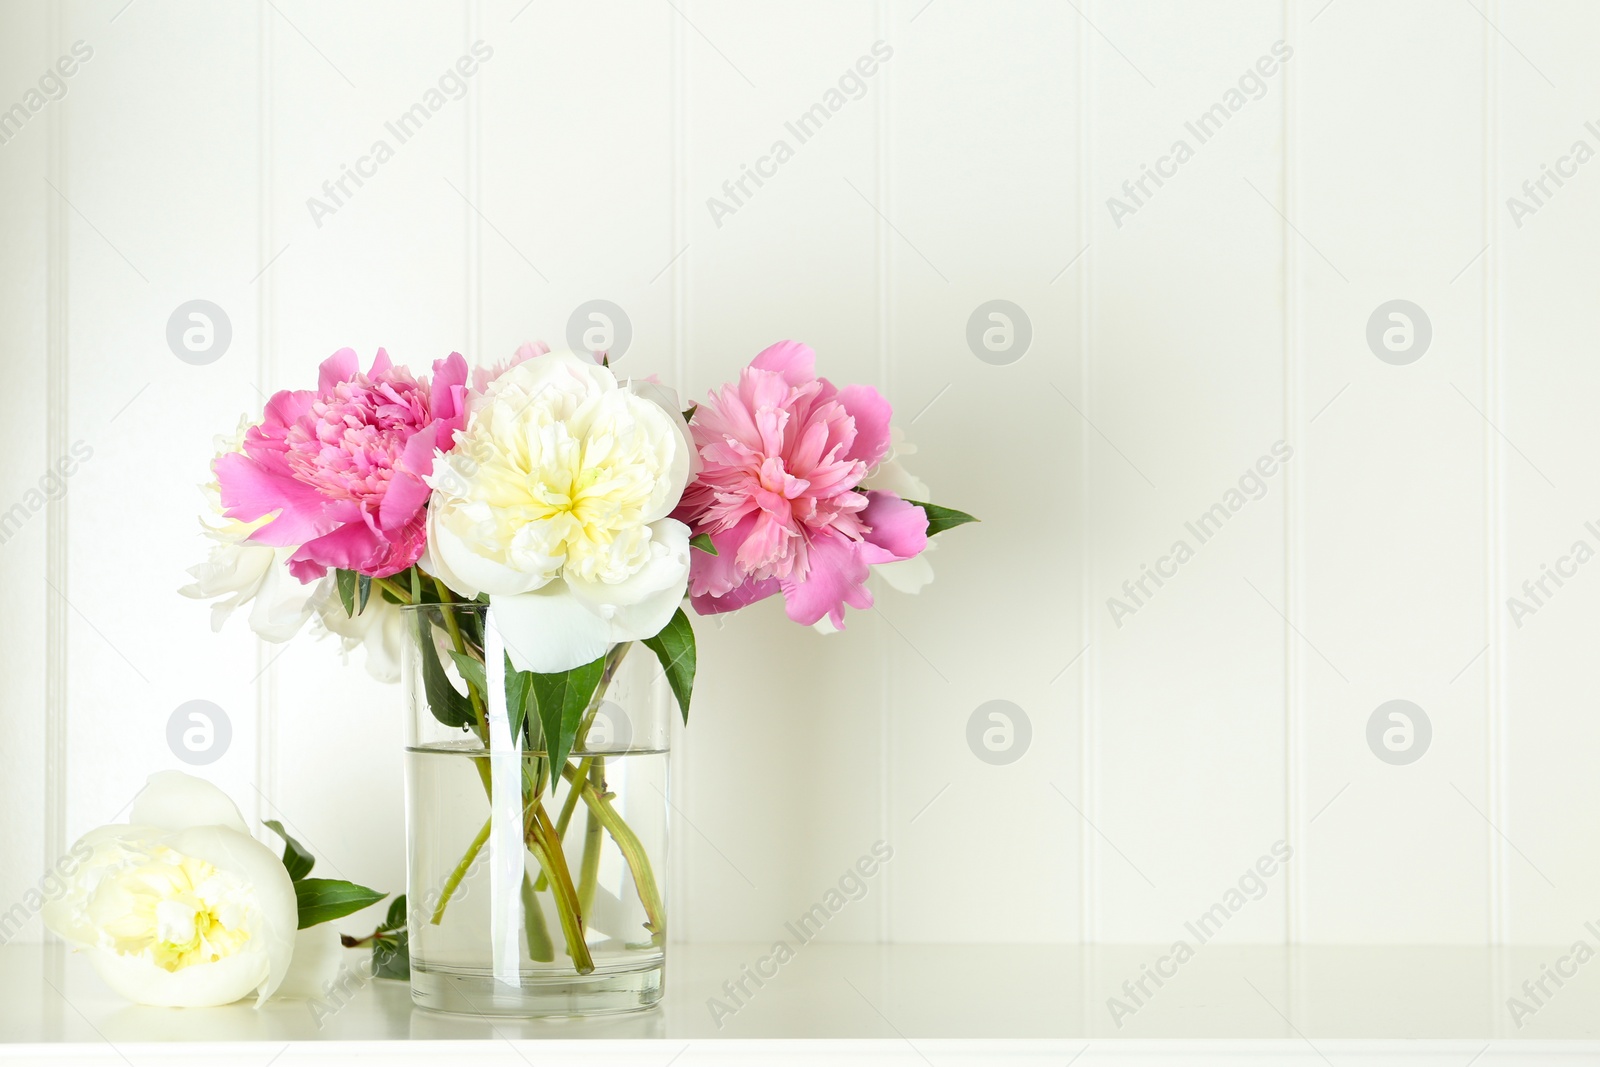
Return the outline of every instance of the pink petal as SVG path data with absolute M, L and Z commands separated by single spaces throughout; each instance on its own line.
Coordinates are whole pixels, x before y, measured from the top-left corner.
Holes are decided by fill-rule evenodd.
M 377 352 L 368 374 L 369 379 L 377 380 L 389 376 L 393 370 L 393 365 L 384 348 L 380 347 Z
M 844 606 L 848 604 L 859 609 L 869 608 L 874 601 L 864 584 L 870 570 L 861 556 L 859 544 L 837 534 L 826 533 L 813 537 L 810 544 L 809 569 L 803 582 L 785 578 L 781 583 L 789 619 L 810 626 L 827 615 L 837 629 L 844 629 Z
M 719 554 L 714 555 L 698 550 L 690 550 L 691 567 L 690 590 L 694 596 L 722 597 L 745 581 L 746 573 L 737 563 L 736 552 L 755 526 L 756 516 L 751 514 L 731 529 L 709 535 Z
M 325 498 L 315 490 L 284 474 L 270 473 L 253 459 L 241 453 L 230 453 L 219 458 L 214 465 L 220 486 L 222 503 L 227 517 L 245 521 L 254 521 L 281 509 L 280 514 L 252 535 L 252 539 L 262 544 L 284 547 L 301 544 L 330 530 L 333 524 L 328 518 Z
M 349 522 L 326 535 L 307 542 L 291 556 L 291 561 L 307 561 L 324 567 L 369 572 L 378 561 L 383 545 L 380 538 L 363 522 Z
M 739 567 L 747 571 L 753 571 L 770 566 L 784 555 L 783 551 L 793 531 L 785 513 L 781 515 L 765 510 L 753 514 L 749 535 L 739 544 L 734 557 Z M 740 528 L 745 528 L 745 523 L 741 522 Z
M 417 519 L 419 512 L 425 507 L 432 491 L 422 479 L 423 472 L 414 473 L 397 468 L 386 490 L 379 507 L 378 524 L 383 531 L 390 532 L 399 530 Z M 425 435 L 432 437 L 431 429 L 413 436 L 412 442 Z M 407 453 L 411 450 L 408 442 Z M 431 463 L 431 450 L 428 457 Z
M 706 595 L 691 597 L 691 602 L 697 614 L 709 615 L 733 611 L 776 594 L 780 591 L 780 582 L 776 579 L 755 580 L 751 578 L 719 598 Z
M 322 363 L 319 369 L 319 393 L 328 394 L 339 384 L 353 379 L 359 372 L 359 362 L 355 350 L 347 347 L 339 350 Z
M 292 576 L 305 585 L 324 577 L 327 573 L 327 568 L 313 561 L 295 558 L 291 558 L 287 565 Z
M 865 535 L 862 554 L 866 563 L 875 564 L 905 560 L 920 554 L 926 547 L 928 519 L 923 509 L 889 493 L 869 490 L 866 494 L 868 505 L 860 514 L 862 520 L 870 529 Z
M 452 353 L 447 359 L 436 361 L 433 365 L 433 376 L 431 384 L 431 404 L 433 417 L 451 424 L 447 427 L 451 432 L 461 428 L 465 408 L 468 368 L 464 357 L 458 353 Z M 443 436 L 447 446 L 454 440 L 450 433 Z
M 873 387 L 862 385 L 849 385 L 840 391 L 837 399 L 855 421 L 855 441 L 847 451 L 845 458 L 863 461 L 870 467 L 875 465 L 888 453 L 890 446 L 890 422 L 892 411 L 891 405 Z
M 788 340 L 777 343 L 760 352 L 751 363 L 749 367 L 778 373 L 791 387 L 799 387 L 814 378 L 815 353 L 810 347 L 800 342 Z
M 258 436 L 270 435 L 280 439 L 286 429 L 308 411 L 316 401 L 318 394 L 309 390 L 288 391 L 284 390 L 275 394 L 266 404 L 263 423 L 252 430 Z

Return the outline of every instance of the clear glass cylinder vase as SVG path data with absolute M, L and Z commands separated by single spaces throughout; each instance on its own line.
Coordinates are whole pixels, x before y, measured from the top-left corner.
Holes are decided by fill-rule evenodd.
M 655 656 L 643 646 L 617 645 L 604 657 L 595 682 L 578 671 L 566 677 L 520 675 L 506 658 L 500 671 L 485 663 L 485 647 L 498 648 L 488 607 L 476 604 L 425 604 L 407 607 L 403 678 L 407 714 L 406 781 L 411 989 L 416 1005 L 459 1014 L 529 1016 L 607 1014 L 648 1008 L 661 999 L 666 930 L 664 886 L 668 821 L 668 743 L 673 697 Z M 576 728 L 569 753 L 554 767 L 544 726 L 561 705 Z

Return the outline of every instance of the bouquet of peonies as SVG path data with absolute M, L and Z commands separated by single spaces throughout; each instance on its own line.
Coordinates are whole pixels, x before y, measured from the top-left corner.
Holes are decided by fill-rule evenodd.
M 206 532 L 217 543 L 183 594 L 213 600 L 214 630 L 237 608 L 250 603 L 250 627 L 270 642 L 288 641 L 310 620 L 367 654 L 368 670 L 381 680 L 396 681 L 403 626 L 392 606 L 418 602 L 493 602 L 516 669 L 554 675 L 593 662 L 617 644 L 656 638 L 680 613 L 685 594 L 699 615 L 727 612 L 781 593 L 790 619 L 826 630 L 843 629 L 845 607 L 871 607 L 867 576 L 876 567 L 893 587 L 914 592 L 932 578 L 923 556 L 932 535 L 973 518 L 920 500 L 927 488 L 898 462 L 913 451 L 890 426 L 890 405 L 871 386 L 836 387 L 814 373 L 814 353 L 804 344 L 784 341 L 761 352 L 736 381 L 713 392 L 705 403 L 680 412 L 674 393 L 651 380 L 620 380 L 602 359 L 525 344 L 505 366 L 471 371 L 459 353 L 434 363 L 430 380 L 393 365 L 382 348 L 365 373 L 349 348 L 323 363 L 317 389 L 274 394 L 260 423 L 245 426 L 215 457 Z
M 790 619 L 829 632 L 845 627 L 845 608 L 870 608 L 869 576 L 876 567 L 894 587 L 916 591 L 932 577 L 923 558 L 930 536 L 973 518 L 923 501 L 927 490 L 899 464 L 911 450 L 891 427 L 891 406 L 870 386 L 837 387 L 815 373 L 812 349 L 784 341 L 761 352 L 739 377 L 687 411 L 656 381 L 620 379 L 603 356 L 557 352 L 529 343 L 502 366 L 471 371 L 459 353 L 434 363 L 429 377 L 395 366 L 382 349 L 365 372 L 349 348 L 323 362 L 316 389 L 274 394 L 262 419 L 223 447 L 212 465 L 210 536 L 217 542 L 184 594 L 214 600 L 213 627 L 249 603 L 251 628 L 270 641 L 288 641 L 311 619 L 350 649 L 364 647 L 370 673 L 395 681 L 402 647 L 420 648 L 428 708 L 439 722 L 473 735 L 486 751 L 507 727 L 537 763 L 521 780 L 483 778 L 486 795 L 522 794 L 521 830 L 552 892 L 576 969 L 590 971 L 581 915 L 586 886 L 571 882 L 560 841 L 579 793 L 627 857 L 657 942 L 663 933 L 653 874 L 586 761 L 569 764 L 623 655 L 637 641 L 655 653 L 686 720 L 697 657 L 684 599 L 701 615 L 728 612 L 781 593 Z M 563 818 L 549 819 L 540 797 L 570 782 Z M 487 825 L 457 872 L 466 870 L 487 835 Z M 450 611 L 456 605 L 487 605 L 483 613 Z M 431 914 L 438 923 L 454 881 Z

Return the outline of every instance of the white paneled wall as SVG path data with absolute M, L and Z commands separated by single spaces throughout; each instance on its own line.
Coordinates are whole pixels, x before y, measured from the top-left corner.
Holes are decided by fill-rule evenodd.
M 824 935 L 845 940 L 1171 942 L 1275 848 L 1292 850 L 1216 935 L 1230 941 L 1570 942 L 1594 913 L 1599 579 L 1600 484 L 1593 473 L 1595 231 L 1600 222 L 1600 147 L 1600 79 L 1587 55 L 1600 15 L 1578 0 L 1122 2 L 603 0 L 203 4 L 178 0 L 20 0 L 0 10 L 0 109 L 23 105 L 21 129 L 0 125 L 0 444 L 0 577 L 11 598 L 1 618 L 0 911 L 24 896 L 77 833 L 114 818 L 150 771 L 175 765 L 165 723 L 184 700 L 215 701 L 233 727 L 228 752 L 205 770 L 258 818 L 283 818 L 341 875 L 388 888 L 403 881 L 399 698 L 325 645 L 259 646 L 238 620 L 213 637 L 204 608 L 173 593 L 204 548 L 195 520 L 212 439 L 344 344 L 421 366 L 454 350 L 490 363 L 531 337 L 564 347 L 571 312 L 592 299 L 623 307 L 633 332 L 621 369 L 678 383 L 696 400 L 777 338 L 808 340 L 830 378 L 875 384 L 894 404 L 934 497 L 986 520 L 940 540 L 936 583 L 915 599 L 887 591 L 839 637 L 793 628 L 774 603 L 699 625 L 703 666 L 693 724 L 675 740 L 674 936 L 692 940 L 772 939 L 880 838 L 895 857 Z M 181 363 L 164 338 L 173 308 L 200 297 L 226 309 L 233 343 L 213 365 Z M 1423 708 L 1433 735 L 1420 760 L 1380 760 L 1367 741 L 1374 709 L 1398 698 Z M 986 362 L 968 346 L 969 318 L 994 299 L 1022 307 L 1032 341 L 1018 360 Z M 1000 699 L 1023 709 L 1031 741 L 1015 763 L 986 763 L 967 741 L 975 709 Z M 1432 339 L 1415 362 L 1380 359 L 1367 340 L 1375 309 L 1400 299 L 1424 309 Z M 390 127 L 465 57 L 471 70 L 403 143 Z M 37 97 L 41 77 L 80 40 L 93 55 Z M 54 493 L 47 472 L 78 443 L 92 453 Z M 820 102 L 830 117 L 802 138 L 791 127 Z

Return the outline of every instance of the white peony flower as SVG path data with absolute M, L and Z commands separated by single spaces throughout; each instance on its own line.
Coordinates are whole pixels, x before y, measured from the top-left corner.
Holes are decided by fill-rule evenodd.
M 187 571 L 196 581 L 178 591 L 193 599 L 217 599 L 212 606 L 212 629 L 219 632 L 234 609 L 251 603 L 249 622 L 251 629 L 266 640 L 281 643 L 293 638 L 311 615 L 311 598 L 316 586 L 303 585 L 288 572 L 287 559 L 295 550 L 251 543 L 248 537 L 274 517 L 269 515 L 248 523 L 225 517 L 216 480 L 202 487 L 211 510 L 201 521 L 207 535 L 215 542 L 206 560 Z M 217 437 L 218 457 L 239 450 L 251 420 L 243 415 L 234 438 Z
M 234 803 L 213 785 L 178 771 L 155 773 L 133 804 L 129 825 L 103 826 L 82 837 L 73 854 L 88 854 L 63 896 L 47 904 L 41 913 L 46 926 L 74 946 L 89 951 L 94 968 L 115 992 L 137 1003 L 161 1006 L 211 1006 L 231 1003 L 255 992 L 258 1004 L 272 995 L 290 966 L 298 921 L 295 890 L 280 857 L 252 838 Z
M 364 648 L 366 669 L 374 679 L 387 683 L 398 683 L 401 673 L 401 651 L 406 639 L 405 618 L 398 605 L 388 603 L 374 587 L 365 610 L 353 618 L 347 614 L 333 580 L 325 579 L 318 584 L 312 600 L 316 626 L 339 637 L 345 655 L 359 648 Z
M 696 454 L 674 395 L 652 382 L 619 382 L 611 370 L 568 352 L 532 358 L 509 369 L 472 402 L 467 428 L 457 435 L 454 450 L 436 455 L 428 520 L 428 553 L 423 566 L 463 597 L 489 593 L 512 662 L 518 669 L 553 674 L 593 661 L 615 643 L 652 637 L 668 623 L 685 595 L 689 566 L 689 530 L 670 517 L 693 472 Z

